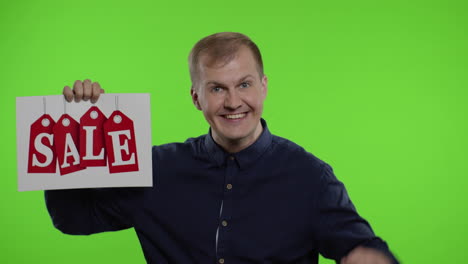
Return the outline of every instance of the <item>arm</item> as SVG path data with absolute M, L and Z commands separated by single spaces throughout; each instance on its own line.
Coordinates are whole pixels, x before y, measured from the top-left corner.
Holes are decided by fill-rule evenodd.
M 132 222 L 127 208 L 132 207 L 125 204 L 131 203 L 131 191 L 127 189 L 112 189 L 88 189 L 66 190 L 55 190 L 45 191 L 45 197 L 46 205 L 54 226 L 62 232 L 67 234 L 84 235 L 107 231 L 114 231 L 128 228 L 132 226 Z
M 330 166 L 324 163 L 322 170 L 320 182 L 321 191 L 317 200 L 318 204 L 320 219 L 318 229 L 319 252 L 324 256 L 328 258 L 334 259 L 342 264 L 363 264 L 367 263 L 386 264 L 393 264 L 398 262 L 390 251 L 386 243 L 382 240 L 375 236 L 368 222 L 359 216 L 355 208 L 350 199 L 344 186 L 335 176 Z

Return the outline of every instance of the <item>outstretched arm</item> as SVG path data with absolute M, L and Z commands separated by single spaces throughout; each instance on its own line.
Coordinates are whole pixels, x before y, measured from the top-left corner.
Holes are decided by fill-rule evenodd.
M 54 226 L 62 232 L 67 234 L 80 235 L 86 235 L 108 231 L 114 231 L 128 228 L 132 226 L 132 221 L 130 212 L 129 212 L 134 194 L 132 190 L 127 188 L 117 189 L 110 188 L 108 189 L 88 189 L 66 190 L 53 190 L 45 191 L 45 197 L 46 205 Z
M 335 176 L 331 168 L 328 164 L 323 164 L 320 181 L 320 192 L 317 199 L 320 218 L 317 230 L 318 235 L 319 251 L 322 255 L 328 258 L 334 259 L 341 264 L 394 264 L 398 263 L 385 242 L 374 234 L 368 222 L 364 218 L 360 217 L 350 199 L 344 186 Z

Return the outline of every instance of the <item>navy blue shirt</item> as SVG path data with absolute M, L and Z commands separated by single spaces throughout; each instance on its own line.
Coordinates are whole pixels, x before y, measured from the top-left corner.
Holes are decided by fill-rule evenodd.
M 153 188 L 117 188 L 45 191 L 46 203 L 54 225 L 64 233 L 80 235 L 134 228 L 141 243 L 146 260 L 150 263 L 227 263 L 318 263 L 318 254 L 338 261 L 356 246 L 361 245 L 378 249 L 394 259 L 385 242 L 375 236 L 368 223 L 358 215 L 342 183 L 336 179 L 330 166 L 291 141 L 272 135 L 262 119 L 263 132 L 254 144 L 236 154 L 229 154 L 216 144 L 210 134 L 190 139 L 183 143 L 174 143 L 153 147 Z

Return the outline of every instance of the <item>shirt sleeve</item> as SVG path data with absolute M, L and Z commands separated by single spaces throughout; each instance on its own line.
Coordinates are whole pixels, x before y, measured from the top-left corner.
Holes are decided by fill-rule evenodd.
M 324 163 L 322 169 L 320 180 L 320 188 L 317 207 L 319 211 L 319 226 L 317 227 L 319 251 L 324 257 L 334 259 L 337 263 L 353 249 L 358 246 L 362 246 L 377 249 L 392 259 L 394 264 L 398 264 L 398 262 L 389 249 L 386 243 L 374 234 L 369 224 L 366 220 L 359 216 L 353 204 L 350 199 L 344 186 L 335 176 L 331 168 L 328 164 Z
M 65 234 L 82 235 L 87 235 L 100 232 L 121 230 L 132 227 L 131 213 L 128 211 L 132 200 L 135 195 L 135 191 L 131 188 L 108 188 L 106 189 L 85 189 L 63 190 L 53 190 L 45 191 L 45 199 L 47 208 L 53 223 L 56 228 Z

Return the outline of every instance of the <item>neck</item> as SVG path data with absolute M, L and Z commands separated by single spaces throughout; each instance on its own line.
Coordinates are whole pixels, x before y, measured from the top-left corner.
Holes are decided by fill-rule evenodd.
M 212 136 L 215 142 L 225 150 L 226 152 L 231 153 L 236 153 L 242 151 L 242 150 L 247 148 L 251 145 L 258 139 L 261 134 L 263 130 L 263 127 L 260 121 L 257 126 L 251 135 L 246 136 L 248 137 L 237 139 L 230 139 L 222 137 L 219 136 L 212 132 Z

